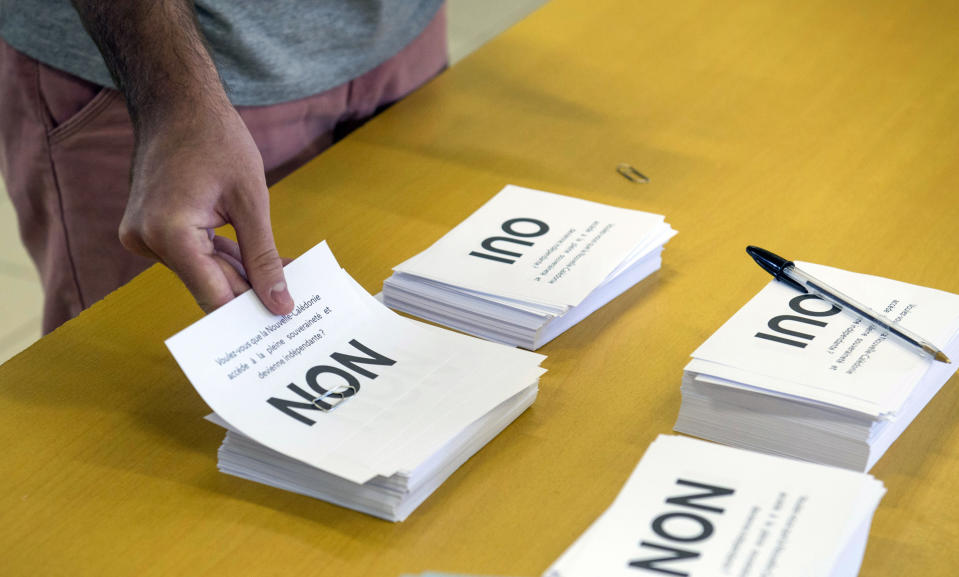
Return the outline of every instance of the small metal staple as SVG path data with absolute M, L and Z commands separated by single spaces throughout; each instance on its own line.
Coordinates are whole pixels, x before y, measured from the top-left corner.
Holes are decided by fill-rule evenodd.
M 620 163 L 616 168 L 617 172 L 624 177 L 634 183 L 649 183 L 650 179 L 628 163 Z

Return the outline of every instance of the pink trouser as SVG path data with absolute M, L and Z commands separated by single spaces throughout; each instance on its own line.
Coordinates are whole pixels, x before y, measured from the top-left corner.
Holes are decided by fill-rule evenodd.
M 19 52 L 0 40 L 0 170 L 18 216 L 20 235 L 39 272 L 44 292 L 43 331 L 47 334 L 151 265 L 153 261 L 128 253 L 118 241 L 118 229 L 128 197 L 134 133 L 122 95 L 47 66 Z M 445 14 L 443 8 L 418 38 L 387 62 L 350 82 L 314 96 L 277 105 L 238 108 L 262 155 L 268 184 L 272 184 L 306 162 L 388 104 L 398 100 L 440 72 L 447 64 Z

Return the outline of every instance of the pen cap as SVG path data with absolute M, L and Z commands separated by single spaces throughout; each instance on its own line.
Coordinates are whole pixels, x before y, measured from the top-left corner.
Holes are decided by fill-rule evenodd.
M 784 282 L 803 292 L 808 292 L 805 287 L 784 273 L 785 268 L 794 266 L 793 262 L 785 259 L 767 250 L 754 246 L 747 246 L 746 251 L 755 261 L 760 266 L 772 275 L 776 280 Z

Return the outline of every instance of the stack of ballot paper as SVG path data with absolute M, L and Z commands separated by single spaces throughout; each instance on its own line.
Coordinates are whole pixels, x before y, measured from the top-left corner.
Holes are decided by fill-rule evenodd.
M 867 474 L 754 453 L 681 437 L 663 435 L 654 440 L 614 502 L 546 572 L 545 577 L 607 577 L 652 575 L 766 577 L 817 576 L 844 577 L 857 575 L 862 560 L 873 514 L 885 491 L 883 484 Z
M 166 341 L 179 366 L 215 413 L 209 418 L 229 431 L 219 452 L 219 468 L 223 472 L 324 500 L 393 521 L 403 520 L 451 474 L 535 401 L 543 356 L 463 335 L 403 318 L 376 301 L 339 267 L 324 242 L 286 267 L 286 279 L 297 305 L 291 314 L 277 317 L 266 310 L 252 292 L 245 293 Z
M 685 368 L 682 387 L 682 404 L 675 430 L 731 445 L 867 472 L 956 370 L 956 365 L 935 361 L 874 325 L 811 294 L 801 293 L 785 284 L 773 280 L 693 353 L 693 359 Z M 959 357 L 959 296 L 894 280 L 805 263 L 796 263 L 802 269 L 935 343 L 952 359 Z
M 660 215 L 609 206 L 580 199 L 509 185 L 428 249 L 395 267 L 393 275 L 383 283 L 384 304 L 403 312 L 494 341 L 536 350 L 660 267 L 662 247 L 676 233 Z

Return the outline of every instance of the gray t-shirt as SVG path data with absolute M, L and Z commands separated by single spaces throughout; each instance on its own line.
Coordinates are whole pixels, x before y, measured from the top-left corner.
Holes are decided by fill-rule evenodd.
M 416 37 L 433 18 L 443 0 L 273 0 L 269 1 L 197 0 L 195 4 L 198 21 L 233 103 L 237 105 L 267 105 L 296 99 L 319 93 L 357 77 L 392 57 Z M 95 45 L 83 28 L 80 19 L 68 0 L 0 0 L 0 37 L 16 49 L 48 65 L 104 86 L 114 86 L 109 73 Z

